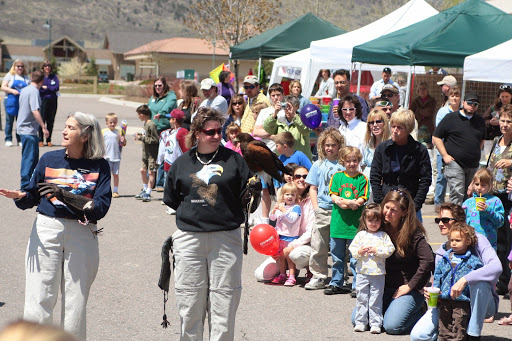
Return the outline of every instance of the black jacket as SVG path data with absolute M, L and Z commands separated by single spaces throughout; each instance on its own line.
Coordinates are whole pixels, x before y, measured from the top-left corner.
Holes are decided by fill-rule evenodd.
M 415 141 L 409 134 L 406 154 L 400 162 L 400 168 L 399 172 L 394 172 L 391 168 L 391 156 L 393 148 L 397 146 L 392 140 L 384 141 L 377 146 L 372 163 L 370 175 L 371 188 L 373 192 L 373 198 L 376 203 L 381 203 L 384 197 L 389 191 L 400 187 L 408 190 L 414 200 L 416 211 L 420 210 L 425 200 L 432 181 L 432 172 L 429 155 L 426 147 L 420 143 Z

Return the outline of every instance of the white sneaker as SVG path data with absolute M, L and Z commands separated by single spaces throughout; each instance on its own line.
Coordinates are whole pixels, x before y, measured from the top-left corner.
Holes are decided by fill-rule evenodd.
M 20 141 L 18 144 L 19 147 L 22 147 L 22 143 Z
M 364 332 L 366 329 L 365 325 L 359 324 L 355 326 L 354 329 L 355 332 Z
M 13 145 L 12 141 L 6 141 L 5 144 L 6 147 L 12 147 Z
M 171 215 L 175 215 L 176 213 L 176 211 L 170 207 L 167 207 L 166 212 L 167 214 Z
M 308 290 L 315 290 L 324 289 L 326 286 L 323 280 L 321 279 L 316 278 L 312 278 L 305 286 L 305 289 Z
M 381 332 L 381 328 L 377 326 L 372 326 L 370 330 L 371 333 L 374 334 L 380 334 Z

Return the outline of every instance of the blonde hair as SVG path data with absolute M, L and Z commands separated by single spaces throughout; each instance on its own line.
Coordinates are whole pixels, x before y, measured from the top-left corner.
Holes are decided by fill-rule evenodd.
M 229 134 L 236 132 L 240 133 L 241 131 L 241 127 L 237 124 L 233 122 L 231 122 L 226 128 L 226 135 Z
M 405 214 L 400 224 L 398 232 L 395 236 L 391 235 L 393 244 L 395 245 L 396 250 L 400 256 L 404 257 L 412 251 L 412 246 L 411 239 L 416 230 L 420 230 L 421 233 L 426 236 L 426 232 L 421 222 L 417 219 L 414 202 L 408 191 L 401 189 L 388 191 L 381 204 L 382 209 L 388 202 L 393 201 L 399 204 L 401 210 L 405 212 Z M 391 231 L 389 223 L 385 222 L 384 223 L 386 231 Z
M 382 210 L 381 206 L 379 204 L 375 203 L 371 203 L 367 205 L 366 206 L 362 212 L 359 226 L 358 231 L 367 231 L 368 229 L 366 222 L 367 220 L 376 219 L 380 220 L 381 222 L 381 228 L 379 228 L 379 230 L 383 230 L 384 224 L 382 224 L 383 217 Z
M 8 73 L 12 75 L 18 74 L 16 72 L 16 65 L 20 64 L 20 63 L 24 65 L 23 71 L 22 74 L 23 76 L 27 76 L 28 74 L 26 68 L 27 70 L 25 63 L 20 59 L 16 59 L 12 64 L 12 65 Z
M 401 108 L 395 112 L 391 115 L 390 124 L 390 126 L 395 125 L 397 125 L 405 127 L 407 134 L 409 134 L 414 130 L 415 124 L 415 117 L 413 112 L 414 111 Z
M 329 137 L 330 138 L 335 141 L 339 145 L 339 149 L 343 148 L 345 145 L 345 141 L 339 130 L 333 127 L 329 127 L 321 133 L 318 139 L 317 144 L 317 148 L 318 156 L 319 160 L 322 160 L 326 158 L 324 150 L 326 141 Z
M 294 193 L 296 196 L 296 203 L 299 203 L 300 201 L 300 196 L 298 190 L 298 189 L 293 182 L 289 182 L 284 184 L 279 192 L 278 202 L 280 203 L 284 202 L 284 194 L 289 193 Z
M 489 187 L 489 192 L 492 192 L 493 186 L 492 188 L 493 178 L 491 171 L 487 168 L 483 168 L 478 170 L 477 171 L 474 176 L 472 182 L 473 182 L 478 179 L 481 183 L 487 184 Z
M 110 119 L 114 119 L 118 120 L 118 118 L 116 114 L 114 113 L 108 113 L 107 115 L 106 113 L 105 120 L 107 123 Z
M 289 90 L 291 95 L 292 91 L 292 87 L 296 84 L 298 84 L 300 88 L 300 89 L 302 93 L 302 86 L 299 80 L 291 80 L 289 84 Z
M 362 154 L 359 148 L 351 146 L 346 146 L 341 149 L 339 153 L 339 161 L 343 166 L 345 162 L 346 162 L 348 158 L 352 156 L 356 158 L 360 164 L 362 158 Z
M 389 139 L 391 134 L 389 124 L 389 120 L 386 113 L 380 109 L 372 109 L 368 115 L 367 122 L 380 119 L 384 121 L 382 138 L 381 141 L 385 141 Z M 368 146 L 371 148 L 375 148 L 376 138 L 372 133 L 370 128 L 370 124 L 367 124 L 367 127 L 364 140 L 364 145 Z
M 39 323 L 20 320 L 9 324 L 0 334 L 0 341 L 78 341 L 75 337 L 63 330 L 53 326 L 37 324 Z
M 80 136 L 86 138 L 83 148 L 84 155 L 83 155 L 85 159 L 100 159 L 104 157 L 105 153 L 105 148 L 103 135 L 99 124 L 95 117 L 89 113 L 85 113 L 77 111 L 68 115 L 68 118 L 73 117 L 77 121 L 80 131 Z

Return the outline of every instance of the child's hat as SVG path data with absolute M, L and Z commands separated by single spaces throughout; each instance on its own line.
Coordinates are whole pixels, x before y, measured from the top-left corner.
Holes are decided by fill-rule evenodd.
M 177 119 L 183 119 L 185 116 L 184 112 L 182 110 L 178 109 L 173 109 L 170 114 L 171 117 Z

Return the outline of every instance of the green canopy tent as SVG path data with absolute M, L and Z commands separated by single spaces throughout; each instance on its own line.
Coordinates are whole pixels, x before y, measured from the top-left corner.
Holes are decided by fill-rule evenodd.
M 255 60 L 261 58 L 276 58 L 302 50 L 309 47 L 311 41 L 322 39 L 346 33 L 346 31 L 328 22 L 317 17 L 310 12 L 298 18 L 264 32 L 230 48 L 230 59 L 248 59 Z
M 392 65 L 427 65 L 451 67 L 463 67 L 465 57 L 485 50 L 508 40 L 512 39 L 512 16 L 481 0 L 467 0 L 425 20 L 353 48 L 352 61 L 357 62 Z
M 508 40 L 512 39 L 512 16 L 481 0 L 468 0 L 422 21 L 363 44 L 353 47 L 352 61 L 356 62 L 387 65 L 434 66 L 463 67 L 465 57 L 485 50 Z M 410 78 L 409 74 L 407 88 L 410 89 Z M 405 102 L 408 107 L 408 95 Z

